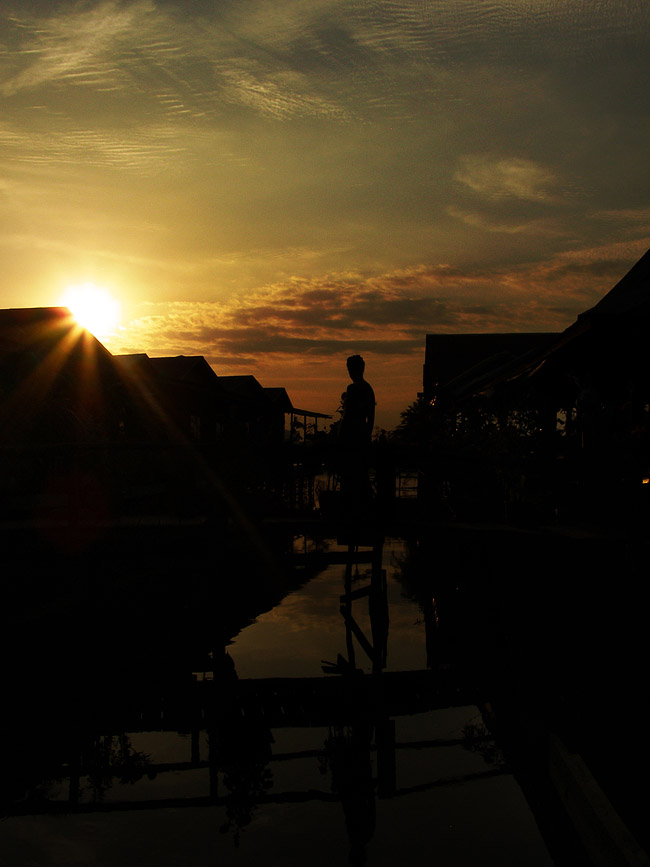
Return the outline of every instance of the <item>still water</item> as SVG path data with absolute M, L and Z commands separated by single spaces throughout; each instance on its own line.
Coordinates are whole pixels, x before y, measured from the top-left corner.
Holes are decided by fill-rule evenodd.
M 480 710 L 445 680 L 446 660 L 431 655 L 431 630 L 437 626 L 406 593 L 399 579 L 406 548 L 400 540 L 387 540 L 373 566 L 371 549 L 361 549 L 353 566 L 340 562 L 348 550 L 330 542 L 321 546 L 321 566 L 306 572 L 313 551 L 302 539 L 294 544 L 306 573 L 304 583 L 239 632 L 208 672 L 195 670 L 191 689 L 181 695 L 173 709 L 124 710 L 98 732 L 76 768 L 68 762 L 37 784 L 41 807 L 6 817 L 1 827 L 0 865 L 98 865 L 156 865 L 160 867 L 227 864 L 336 864 L 541 865 L 552 863 L 527 802 L 483 724 Z M 368 595 L 364 588 L 380 587 Z

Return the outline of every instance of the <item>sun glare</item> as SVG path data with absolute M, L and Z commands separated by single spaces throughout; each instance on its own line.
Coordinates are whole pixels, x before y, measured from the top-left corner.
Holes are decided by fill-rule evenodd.
M 85 328 L 97 337 L 106 335 L 115 329 L 119 323 L 121 310 L 119 302 L 106 290 L 91 283 L 86 283 L 82 285 L 69 287 L 65 292 L 61 300 L 62 305 L 68 307 L 81 327 Z

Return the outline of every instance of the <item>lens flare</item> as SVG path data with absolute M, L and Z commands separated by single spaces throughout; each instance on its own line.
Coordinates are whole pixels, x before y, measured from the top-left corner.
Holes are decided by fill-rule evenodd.
M 119 301 L 106 290 L 91 283 L 86 283 L 81 285 L 68 287 L 61 299 L 60 304 L 69 308 L 79 325 L 98 337 L 104 336 L 114 331 L 119 323 L 121 311 Z

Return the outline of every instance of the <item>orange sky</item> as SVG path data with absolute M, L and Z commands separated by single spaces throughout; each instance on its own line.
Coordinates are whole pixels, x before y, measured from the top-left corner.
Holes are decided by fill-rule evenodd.
M 122 301 L 122 326 L 103 342 L 113 351 L 205 355 L 218 373 L 254 373 L 265 386 L 285 385 L 296 405 L 333 413 L 346 383 L 345 356 L 361 352 L 378 399 L 378 424 L 390 428 L 420 388 L 425 334 L 430 331 L 562 330 L 607 291 L 650 246 L 650 185 L 648 174 L 650 15 L 646 2 L 519 0 L 416 3 L 397 0 L 348 4 L 332 0 L 260 2 L 153 0 L 61 2 L 7 0 L 0 11 L 0 253 L 3 306 L 55 305 L 68 286 L 94 281 Z

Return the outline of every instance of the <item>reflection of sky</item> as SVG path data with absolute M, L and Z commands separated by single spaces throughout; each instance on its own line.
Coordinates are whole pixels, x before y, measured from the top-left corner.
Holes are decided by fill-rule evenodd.
M 346 862 L 349 845 L 342 804 L 333 798 L 331 770 L 324 774 L 324 748 L 330 732 L 325 726 L 265 729 L 263 721 L 250 730 L 270 745 L 272 782 L 269 794 L 282 802 L 257 805 L 236 849 L 231 833 L 219 833 L 227 817 L 225 805 L 48 817 L 7 817 L 0 843 L 0 864 L 28 864 L 32 867 L 115 867 L 206 867 L 213 865 L 307 864 L 325 867 Z M 551 863 L 533 817 L 514 778 L 508 773 L 491 775 L 494 770 L 479 751 L 461 746 L 466 724 L 481 725 L 478 708 L 466 706 L 395 717 L 396 763 L 396 795 L 375 799 L 376 827 L 367 848 L 368 867 L 395 867 L 404 864 L 450 867 L 550 867 Z M 344 623 L 339 611 L 344 566 L 330 567 L 239 634 L 229 649 L 240 677 L 289 676 L 321 676 L 320 659 L 335 659 L 338 651 L 345 652 Z M 384 548 L 390 606 L 389 668 L 400 669 L 425 668 L 424 631 L 417 606 L 402 597 L 393 563 L 403 544 L 390 539 Z M 106 804 L 170 798 L 206 798 L 210 788 L 208 768 L 172 769 L 127 785 L 114 780 L 104 797 Z M 149 755 L 152 765 L 189 762 L 193 749 L 190 735 L 171 732 L 143 732 L 129 734 L 132 749 Z M 201 761 L 209 757 L 208 735 L 204 729 L 197 735 Z M 368 600 L 356 600 L 354 612 L 370 637 L 367 619 L 360 615 Z M 377 780 L 380 757 L 374 748 L 368 755 L 373 778 Z M 228 795 L 224 771 L 218 771 L 218 795 Z M 83 778 L 81 803 L 92 801 L 93 791 Z M 60 799 L 68 794 L 65 783 L 56 786 Z M 366 665 L 363 652 L 358 649 L 357 662 Z M 228 740 L 218 745 L 227 754 Z
M 345 625 L 339 610 L 339 597 L 344 591 L 344 565 L 331 566 L 308 583 L 286 597 L 276 608 L 260 617 L 236 637 L 228 650 L 234 660 L 239 677 L 304 676 L 322 675 L 321 660 L 335 661 L 338 653 L 346 656 Z M 393 558 L 401 549 L 403 543 L 393 540 L 384 546 L 383 565 L 387 572 L 389 615 L 388 670 L 424 669 L 426 665 L 424 626 L 420 610 L 415 603 L 403 597 L 401 588 L 394 576 Z M 370 641 L 371 637 L 367 598 L 353 602 L 353 616 Z M 356 665 L 369 671 L 372 665 L 355 640 Z M 363 577 L 352 586 L 366 586 L 370 577 Z M 359 573 L 362 577 L 368 567 L 359 564 Z

